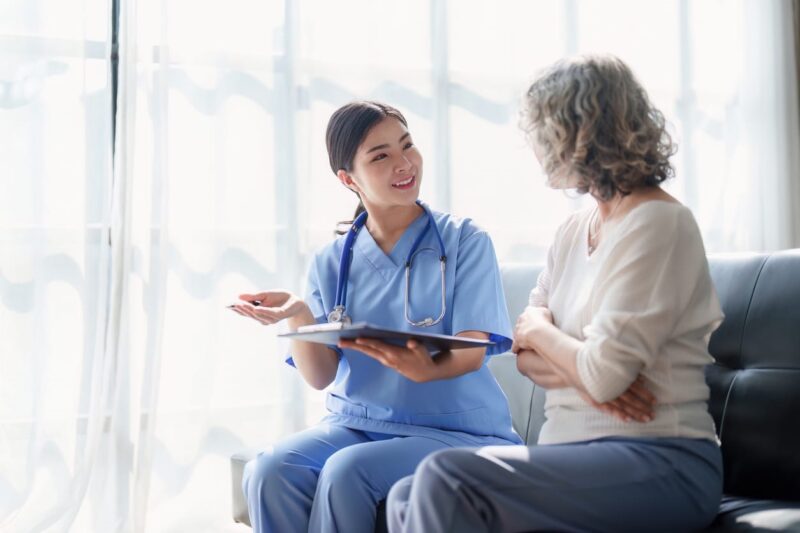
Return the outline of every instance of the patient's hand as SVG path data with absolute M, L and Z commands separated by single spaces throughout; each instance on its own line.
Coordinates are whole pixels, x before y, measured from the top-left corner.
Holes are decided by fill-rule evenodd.
M 617 398 L 608 402 L 602 403 L 597 402 L 584 392 L 577 390 L 582 398 L 596 409 L 616 417 L 626 422 L 634 421 L 643 422 L 650 422 L 654 416 L 655 396 L 645 387 L 645 378 L 640 374 L 627 390 Z M 519 350 L 517 354 L 517 367 L 519 372 L 544 389 L 555 389 L 571 387 L 570 383 L 561 375 L 549 361 L 533 350 Z
M 538 385 L 545 389 L 552 389 L 565 388 L 570 385 L 561 375 L 557 373 L 552 364 L 535 351 L 531 350 L 520 350 L 517 354 L 517 368 L 520 373 L 526 376 Z
M 511 351 L 516 353 L 520 350 L 529 349 L 533 348 L 532 344 L 530 339 L 536 335 L 537 329 L 545 326 L 549 326 L 553 324 L 553 316 L 550 310 L 545 307 L 538 307 L 528 306 L 517 319 L 514 329 L 514 337 Z
M 645 378 L 640 374 L 631 386 L 621 395 L 617 398 L 605 403 L 598 403 L 587 394 L 583 392 L 579 392 L 584 400 L 595 408 L 614 416 L 626 422 L 634 421 L 643 422 L 648 422 L 652 420 L 654 416 L 654 408 L 656 401 L 656 397 L 645 387 Z

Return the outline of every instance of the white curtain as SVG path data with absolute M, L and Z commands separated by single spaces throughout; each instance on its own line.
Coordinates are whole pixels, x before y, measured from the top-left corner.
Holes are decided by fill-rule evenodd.
M 111 92 L 108 78 L 110 50 L 110 8 L 106 1 L 90 0 L 79 2 L 29 1 L 0 2 L 0 271 L 0 530 L 5 532 L 64 531 L 74 524 L 81 503 L 90 501 L 89 480 L 102 461 L 98 452 L 102 440 L 107 438 L 105 409 L 113 356 L 105 344 L 109 299 L 107 242 L 109 234 L 111 166 Z
M 230 3 L 155 1 L 122 4 L 120 23 L 120 78 L 114 205 L 120 232 L 118 244 L 122 267 L 116 272 L 122 290 L 116 415 L 125 422 L 119 426 L 131 448 L 120 450 L 118 480 L 130 470 L 126 485 L 129 519 L 123 524 L 135 531 L 218 531 L 237 528 L 230 518 L 230 455 L 240 449 L 265 445 L 305 425 L 305 394 L 295 373 L 285 364 L 273 333 L 225 309 L 240 293 L 268 287 L 296 285 L 301 268 L 291 184 L 293 174 L 290 71 L 286 66 L 282 30 L 286 16 L 282 4 L 249 0 Z
M 737 79 L 739 87 L 738 105 L 731 105 L 735 110 L 736 140 L 729 139 L 728 152 L 731 156 L 730 179 L 737 184 L 741 195 L 728 190 L 717 201 L 717 209 L 725 212 L 728 231 L 724 233 L 723 248 L 738 249 L 774 250 L 800 246 L 800 138 L 798 96 L 797 64 L 792 5 L 791 1 L 765 3 L 752 0 L 745 4 L 743 12 L 743 39 L 739 48 L 742 59 Z M 727 189 L 725 181 L 720 189 Z
M 800 246 L 800 136 L 795 41 L 791 0 L 771 1 L 746 0 L 733 9 L 729 3 L 690 2 L 690 25 L 694 28 L 688 40 L 686 76 L 688 91 L 680 96 L 676 108 L 681 130 L 677 187 L 679 194 L 693 209 L 703 231 L 707 249 L 713 252 L 742 251 L 770 251 Z M 713 33 L 705 32 L 710 27 L 716 28 Z
M 491 232 L 501 261 L 540 261 L 560 219 L 586 201 L 549 190 L 517 125 L 520 96 L 539 68 L 569 53 L 613 52 L 629 63 L 670 121 L 678 144 L 677 177 L 668 187 L 694 210 L 710 251 L 770 250 L 800 246 L 798 165 L 800 143 L 791 2 L 778 0 L 531 1 L 237 0 L 119 0 L 119 85 L 113 117 L 110 0 L 2 0 L 0 7 L 0 393 L 0 530 L 102 532 L 244 531 L 230 520 L 229 455 L 242 449 L 262 447 L 319 419 L 322 395 L 310 392 L 285 363 L 273 328 L 260 327 L 224 309 L 241 292 L 280 286 L 300 291 L 309 255 L 332 237 L 335 222 L 351 215 L 356 201 L 329 173 L 323 131 L 332 110 L 352 98 L 375 98 L 394 104 L 404 112 L 426 161 L 422 195 L 434 207 L 471 217 Z

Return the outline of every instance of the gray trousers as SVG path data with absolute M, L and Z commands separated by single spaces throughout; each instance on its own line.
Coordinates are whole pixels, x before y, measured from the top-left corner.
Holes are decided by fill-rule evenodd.
M 674 438 L 609 438 L 579 443 L 533 446 L 499 446 L 442 450 L 434 453 L 421 463 L 413 476 L 404 478 L 394 485 L 387 499 L 387 519 L 390 533 L 565 531 L 633 532 L 658 531 L 680 532 L 701 529 L 712 521 L 717 513 L 722 491 L 722 459 L 718 446 L 711 441 Z

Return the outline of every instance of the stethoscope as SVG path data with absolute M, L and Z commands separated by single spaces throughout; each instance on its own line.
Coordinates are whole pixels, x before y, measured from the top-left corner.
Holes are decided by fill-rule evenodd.
M 430 211 L 420 200 L 415 201 L 426 213 L 428 220 L 427 224 L 417 237 L 410 250 L 405 263 L 405 282 L 404 309 L 405 319 L 410 325 L 418 327 L 428 327 L 438 324 L 444 317 L 446 310 L 446 294 L 445 277 L 447 256 L 442 238 Z M 409 316 L 409 309 L 410 275 L 413 261 L 417 253 L 430 248 L 417 249 L 430 227 L 433 227 L 440 247 L 441 299 L 441 310 L 438 318 L 427 317 L 419 321 L 412 320 Z M 359 231 L 364 225 L 369 214 L 365 211 L 356 218 L 346 236 L 341 256 L 334 307 L 328 315 L 328 322 L 335 323 L 349 324 L 351 320 L 346 311 L 347 286 L 353 247 Z

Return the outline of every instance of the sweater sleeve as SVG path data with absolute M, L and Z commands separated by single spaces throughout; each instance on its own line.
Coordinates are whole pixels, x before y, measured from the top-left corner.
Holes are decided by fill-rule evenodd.
M 552 280 L 552 275 L 557 255 L 558 255 L 560 246 L 566 232 L 566 228 L 576 223 L 577 215 L 572 215 L 563 223 L 556 230 L 553 241 L 548 249 L 547 259 L 544 267 L 537 278 L 536 285 L 529 294 L 528 305 L 532 307 L 548 307 L 549 297 Z
M 549 247 L 547 261 L 543 269 L 540 273 L 537 278 L 536 286 L 532 290 L 529 296 L 528 305 L 534 307 L 547 307 L 550 287 L 551 283 L 551 276 L 554 260 L 554 243 Z
M 583 330 L 584 342 L 577 354 L 577 370 L 584 387 L 595 401 L 605 402 L 618 397 L 629 387 L 642 370 L 653 364 L 665 343 L 669 341 L 682 315 L 690 312 L 695 288 L 706 280 L 710 284 L 706 257 L 699 231 L 689 209 L 653 209 L 645 214 L 632 212 L 638 217 L 620 230 L 607 254 L 595 284 L 596 290 L 591 305 L 593 317 Z

